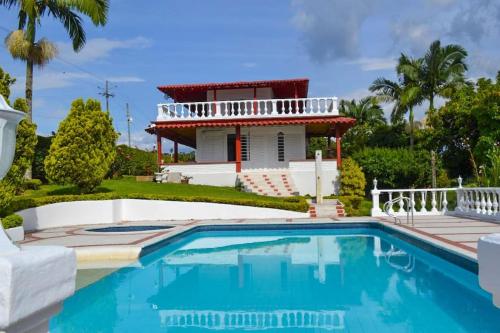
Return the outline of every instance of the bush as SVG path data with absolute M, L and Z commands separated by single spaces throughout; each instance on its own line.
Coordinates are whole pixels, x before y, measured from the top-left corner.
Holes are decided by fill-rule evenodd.
M 366 182 L 365 176 L 362 170 L 356 162 L 351 158 L 345 158 L 342 164 L 340 175 L 340 194 L 343 196 L 364 196 L 365 192 Z
M 350 196 L 335 196 L 344 206 L 345 211 L 347 216 L 365 216 L 370 215 L 371 201 L 367 201 L 361 196 L 352 195 Z
M 39 179 L 44 183 L 48 182 L 46 175 L 44 164 L 45 159 L 48 154 L 53 137 L 52 136 L 46 137 L 42 136 L 38 136 L 37 143 L 35 148 L 35 152 L 32 165 L 32 177 Z
M 150 152 L 135 148 L 128 147 L 127 145 L 120 145 L 116 147 L 117 154 L 114 162 L 111 167 L 110 173 L 112 177 L 120 177 L 124 175 L 140 176 L 147 175 L 153 175 L 157 168 L 157 157 L 155 152 Z
M 48 179 L 53 182 L 61 184 L 75 184 L 84 193 L 90 192 L 99 185 L 108 173 L 116 155 L 115 142 L 118 136 L 113 127 L 112 120 L 109 113 L 101 111 L 101 104 L 96 100 L 90 99 L 85 102 L 81 99 L 73 101 L 69 114 L 60 124 L 58 130 L 52 142 L 49 153 L 44 162 L 45 169 Z
M 421 150 L 414 150 L 413 152 L 407 149 L 371 148 L 366 148 L 354 154 L 353 158 L 361 167 L 366 176 L 367 180 L 371 185 L 375 177 L 378 181 L 378 188 L 383 189 L 410 188 L 427 187 L 431 185 L 431 157 L 429 152 Z M 367 191 L 371 189 L 370 185 Z
M 270 208 L 281 209 L 302 212 L 308 212 L 309 206 L 305 199 L 301 197 L 292 197 L 282 201 L 275 200 L 263 201 L 253 199 L 229 198 L 214 198 L 207 196 L 182 196 L 163 194 L 154 194 L 132 193 L 123 194 L 117 193 L 95 193 L 93 194 L 71 195 L 57 195 L 41 197 L 16 197 L 6 209 L 0 211 L 0 216 L 4 216 L 26 209 L 61 202 L 100 200 L 127 199 L 163 200 L 170 201 L 199 202 L 217 203 Z
M 23 218 L 20 216 L 16 214 L 11 214 L 1 219 L 2 224 L 5 229 L 14 228 L 20 226 L 22 226 L 23 222 Z
M 39 190 L 42 184 L 42 181 L 38 179 L 25 179 L 22 185 L 24 190 Z

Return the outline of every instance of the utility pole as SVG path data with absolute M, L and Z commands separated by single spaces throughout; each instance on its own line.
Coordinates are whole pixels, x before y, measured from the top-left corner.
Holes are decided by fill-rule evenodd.
M 131 147 L 131 132 L 130 128 L 132 120 L 132 116 L 131 118 L 129 110 L 129 105 L 130 104 L 126 103 L 126 113 L 128 129 L 128 146 Z
M 112 93 L 111 93 L 108 80 L 106 80 L 105 83 L 105 88 L 98 87 L 100 88 L 98 89 L 104 90 L 98 94 L 104 96 L 106 100 L 106 111 L 109 112 L 109 98 L 116 96 Z M 115 85 L 114 87 L 116 87 Z

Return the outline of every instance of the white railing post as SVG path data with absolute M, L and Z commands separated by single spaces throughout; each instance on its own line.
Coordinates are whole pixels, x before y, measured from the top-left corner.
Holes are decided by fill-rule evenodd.
M 373 183 L 374 188 L 371 190 L 372 200 L 372 204 L 371 215 L 374 216 L 380 216 L 382 215 L 382 211 L 380 208 L 379 198 L 380 192 L 377 188 L 377 182 L 378 182 L 376 178 L 374 178 Z

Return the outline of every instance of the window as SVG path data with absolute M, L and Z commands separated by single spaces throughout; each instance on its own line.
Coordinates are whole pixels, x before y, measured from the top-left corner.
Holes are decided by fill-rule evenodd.
M 235 134 L 228 134 L 227 137 L 227 161 L 236 161 L 236 154 L 235 150 L 236 148 L 235 141 L 236 137 Z
M 227 160 L 230 161 L 236 161 L 236 135 L 234 134 L 228 134 L 227 137 Z M 250 159 L 250 155 L 249 136 L 247 135 L 241 135 L 241 160 L 244 161 L 249 161 Z
M 285 149 L 284 134 L 283 132 L 279 132 L 277 136 L 278 152 L 278 161 L 282 162 L 283 161 L 285 160 Z
M 249 161 L 250 159 L 250 144 L 249 135 L 241 135 L 241 149 L 242 161 Z

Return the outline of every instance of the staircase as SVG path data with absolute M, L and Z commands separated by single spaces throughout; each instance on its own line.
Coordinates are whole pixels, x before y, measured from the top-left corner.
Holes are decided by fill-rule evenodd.
M 242 185 L 243 191 L 255 193 L 261 195 L 281 197 L 287 197 L 299 194 L 295 187 L 288 171 L 271 172 L 265 171 L 263 172 L 243 172 L 238 175 L 238 180 Z

